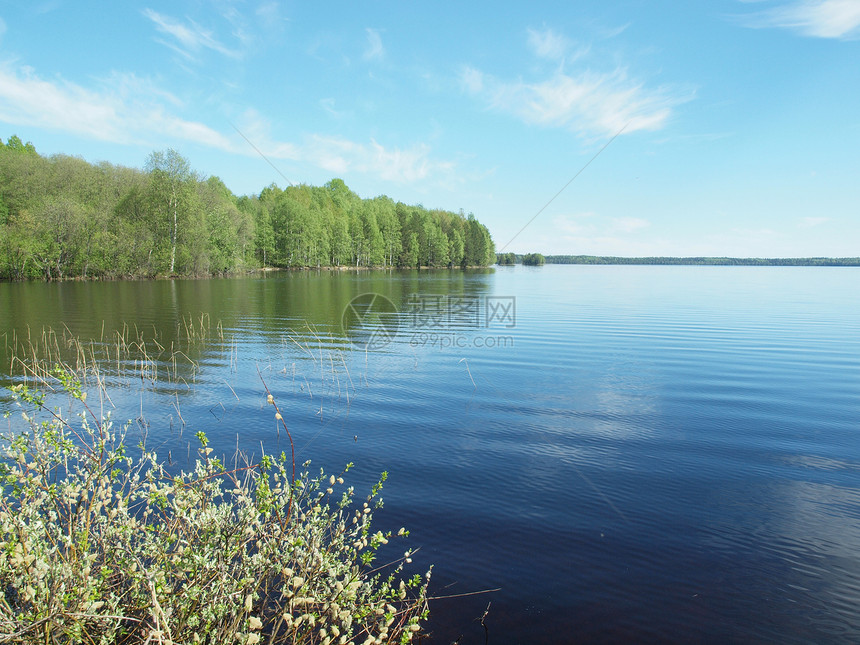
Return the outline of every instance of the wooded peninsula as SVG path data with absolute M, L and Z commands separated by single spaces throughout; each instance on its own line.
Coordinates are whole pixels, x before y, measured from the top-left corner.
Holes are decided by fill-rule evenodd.
M 68 155 L 41 156 L 32 145 L 15 136 L 0 142 L 0 280 L 103 279 L 169 276 L 200 276 L 241 272 L 266 267 L 381 267 L 385 268 L 486 266 L 496 262 L 494 243 L 486 227 L 471 214 L 407 205 L 384 196 L 363 200 L 337 178 L 320 187 L 299 184 L 282 189 L 273 183 L 254 196 L 235 196 L 218 177 L 203 177 L 192 169 L 186 159 L 173 149 L 150 153 L 143 170 L 103 162 L 96 164 Z

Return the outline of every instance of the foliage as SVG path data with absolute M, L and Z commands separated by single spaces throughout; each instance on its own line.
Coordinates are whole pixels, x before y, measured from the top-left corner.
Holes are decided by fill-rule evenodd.
M 545 264 L 546 258 L 542 254 L 538 253 L 527 253 L 522 258 L 522 264 L 525 266 L 541 266 Z
M 517 262 L 517 257 L 515 253 L 511 252 L 501 253 L 497 254 L 496 259 L 496 264 L 504 266 L 515 265 Z
M 218 177 L 200 178 L 188 161 L 174 149 L 150 153 L 143 171 L 105 164 L 92 165 L 79 158 L 62 155 L 41 157 L 32 145 L 13 135 L 5 145 L 0 140 L 0 279 L 40 279 L 150 277 L 160 275 L 203 275 L 239 271 L 258 266 L 293 267 L 451 267 L 486 266 L 495 262 L 495 249 L 488 230 L 471 215 L 402 204 L 384 196 L 363 200 L 337 178 L 320 187 L 301 185 L 281 189 L 272 184 L 255 196 L 235 197 Z
M 21 139 L 16 135 L 12 135 L 5 144 L 0 139 L 0 150 L 7 150 L 15 153 L 36 154 L 36 150 L 32 142 L 23 143 Z
M 53 375 L 80 411 L 75 417 L 48 406 L 44 394 L 21 384 L 10 388 L 25 420 L 24 430 L 7 436 L 0 465 L 0 589 L 0 642 L 35 643 L 357 643 L 407 643 L 417 636 L 425 616 L 428 573 L 401 580 L 410 552 L 388 567 L 371 568 L 380 548 L 395 536 L 370 529 L 373 512 L 382 505 L 379 493 L 386 473 L 363 502 L 355 502 L 353 488 L 343 488 L 343 477 L 296 472 L 290 456 L 264 456 L 260 462 L 226 470 L 201 431 L 199 454 L 192 472 L 175 472 L 142 443 L 136 451 L 127 444 L 128 426 L 117 431 L 109 417 L 99 418 L 87 404 L 86 392 L 70 370 L 55 367 Z

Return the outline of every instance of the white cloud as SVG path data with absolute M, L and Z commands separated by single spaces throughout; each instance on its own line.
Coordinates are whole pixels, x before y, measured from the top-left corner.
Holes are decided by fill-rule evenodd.
M 0 121 L 61 131 L 88 138 L 114 143 L 153 146 L 178 145 L 172 142 L 188 142 L 231 153 L 252 156 L 261 153 L 269 159 L 308 163 L 337 174 L 356 172 L 374 175 L 385 181 L 410 183 L 433 179 L 443 181 L 454 175 L 454 162 L 434 159 L 429 144 L 419 143 L 404 147 L 384 145 L 371 138 L 365 143 L 322 135 L 306 135 L 296 142 L 279 141 L 271 136 L 269 123 L 253 110 L 246 111 L 239 122 L 239 130 L 245 141 L 234 135 L 229 137 L 201 122 L 184 119 L 176 113 L 184 107 L 179 99 L 147 80 L 131 75 L 115 74 L 102 82 L 100 88 L 91 89 L 60 79 L 44 80 L 28 68 L 14 69 L 10 64 L 0 64 Z
M 574 44 L 571 40 L 549 28 L 541 30 L 528 29 L 528 43 L 533 52 L 537 57 L 557 62 L 571 62 L 585 55 L 588 51 L 588 47 L 583 47 L 576 50 L 573 49 Z
M 254 111 L 250 110 L 244 114 L 240 127 L 241 131 L 267 158 L 305 162 L 339 175 L 355 172 L 373 175 L 383 180 L 398 183 L 412 183 L 430 179 L 444 180 L 452 174 L 455 166 L 453 162 L 434 159 L 429 145 L 420 143 L 407 147 L 387 147 L 371 138 L 367 144 L 343 138 L 317 134 L 307 135 L 298 143 L 279 142 L 271 138 L 269 124 Z M 255 154 L 249 147 L 248 154 Z
M 492 109 L 513 114 L 527 123 L 553 127 L 562 127 L 584 136 L 598 136 L 613 135 L 626 126 L 627 134 L 639 130 L 660 130 L 671 116 L 673 107 L 691 97 L 674 94 L 662 88 L 651 90 L 628 78 L 625 70 L 617 69 L 607 73 L 584 72 L 574 76 L 559 72 L 548 79 L 532 83 L 517 81 L 508 82 L 485 78 L 486 100 Z
M 327 97 L 319 100 L 319 104 L 322 109 L 331 116 L 336 119 L 341 119 L 352 114 L 348 111 L 338 110 L 336 106 L 335 98 Z
M 528 42 L 534 53 L 539 57 L 554 60 L 559 60 L 564 58 L 571 45 L 570 41 L 565 37 L 555 32 L 551 29 L 547 29 L 540 31 L 528 29 Z
M 204 124 L 183 119 L 165 109 L 165 103 L 177 106 L 180 102 L 175 97 L 154 87 L 152 83 L 132 75 L 115 74 L 105 81 L 103 89 L 88 89 L 64 80 L 43 80 L 28 68 L 16 69 L 5 63 L 0 66 L 0 119 L 8 123 L 48 128 L 105 141 L 126 144 L 149 143 L 153 138 L 168 137 L 193 142 L 225 150 L 233 149 L 229 139 Z
M 584 212 L 573 215 L 561 215 L 554 218 L 553 223 L 556 231 L 564 236 L 588 236 L 597 234 L 598 228 L 593 220 L 598 216 L 592 212 Z
M 622 217 L 612 219 L 612 230 L 620 233 L 629 234 L 650 226 L 650 222 L 646 220 L 634 217 Z
M 484 84 L 483 80 L 484 76 L 481 71 L 469 66 L 465 66 L 461 69 L 460 76 L 460 84 L 467 93 L 474 94 L 480 93 L 484 88 Z
M 160 40 L 160 42 L 188 59 L 192 59 L 204 49 L 212 50 L 232 58 L 241 58 L 242 52 L 229 48 L 216 39 L 212 32 L 202 27 L 192 20 L 188 19 L 187 24 L 171 17 L 156 12 L 150 9 L 144 9 L 143 14 L 155 24 L 158 31 L 173 39 L 173 41 Z
M 802 217 L 798 225 L 802 228 L 811 228 L 816 227 L 831 221 L 831 218 L 827 217 Z
M 606 28 L 601 31 L 601 37 L 605 39 L 609 39 L 614 38 L 621 34 L 628 29 L 631 23 L 627 23 L 618 27 L 610 28 Z
M 276 22 L 283 20 L 280 15 L 280 8 L 277 2 L 269 1 L 268 2 L 264 2 L 258 6 L 255 13 L 260 18 L 269 23 Z
M 860 38 L 860 0 L 800 0 L 783 6 L 759 12 L 746 18 L 746 25 L 753 28 L 772 27 L 792 29 L 803 35 L 812 37 L 849 39 Z
M 425 144 L 416 144 L 408 148 L 386 147 L 371 138 L 369 145 L 339 138 L 313 135 L 304 142 L 299 153 L 302 158 L 328 171 L 340 174 L 351 172 L 357 172 L 375 175 L 384 180 L 399 183 L 411 183 L 427 179 L 433 175 L 446 173 L 453 170 L 453 162 L 440 162 L 431 158 L 431 148 Z
M 367 61 L 384 59 L 385 51 L 379 31 L 375 29 L 367 28 L 366 31 L 368 43 L 362 58 Z
M 614 135 L 624 128 L 626 133 L 642 130 L 659 130 L 666 124 L 676 106 L 692 98 L 693 92 L 666 87 L 646 88 L 645 83 L 629 78 L 626 68 L 618 67 L 610 71 L 600 72 L 587 69 L 573 73 L 556 70 L 545 78 L 533 81 L 498 79 L 466 65 L 460 72 L 460 83 L 464 91 L 484 100 L 489 109 L 514 115 L 526 123 L 569 130 L 581 136 L 589 137 Z M 539 32 L 529 29 L 529 41 L 534 53 L 543 58 L 562 58 L 570 49 L 569 41 L 549 29 Z
M 555 229 L 561 236 L 582 239 L 621 239 L 617 236 L 628 236 L 650 226 L 650 222 L 644 219 L 630 216 L 624 217 L 608 218 L 592 212 L 582 212 L 571 215 L 561 215 L 554 218 L 553 222 Z

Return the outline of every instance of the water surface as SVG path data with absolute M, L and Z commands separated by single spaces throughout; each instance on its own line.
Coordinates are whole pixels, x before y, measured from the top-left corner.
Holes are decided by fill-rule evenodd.
M 466 272 L 289 272 L 249 278 L 150 282 L 34 284 L 0 284 L 0 335 L 38 344 L 44 328 L 84 338 L 108 345 L 118 337 L 154 337 L 165 350 L 156 360 L 171 383 L 128 378 L 133 365 L 105 369 L 118 415 L 131 419 L 175 459 L 187 458 L 195 430 L 204 429 L 219 451 L 279 451 L 286 446 L 265 403 L 262 376 L 286 414 L 300 457 L 334 470 L 355 461 L 351 484 L 368 487 L 381 470 L 390 471 L 379 528 L 409 527 L 417 568 L 434 563 L 433 595 L 448 596 L 499 588 L 497 592 L 431 601 L 433 643 L 484 643 L 483 613 L 490 643 L 635 642 L 843 643 L 860 640 L 860 288 L 856 268 L 547 266 Z M 344 306 L 366 292 L 384 295 L 399 312 L 342 328 Z M 368 352 L 362 348 L 370 324 L 382 325 L 392 341 Z

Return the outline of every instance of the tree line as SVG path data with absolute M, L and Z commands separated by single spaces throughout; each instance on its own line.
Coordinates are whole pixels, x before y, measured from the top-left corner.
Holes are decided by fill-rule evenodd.
M 546 263 L 553 264 L 628 265 L 691 265 L 714 266 L 860 266 L 860 257 L 831 258 L 827 257 L 791 258 L 742 258 L 720 257 L 627 257 L 605 256 L 575 255 L 546 255 Z
M 546 257 L 539 253 L 516 254 L 512 252 L 496 253 L 496 264 L 503 266 L 509 266 L 521 263 L 525 266 L 541 266 L 547 262 Z
M 201 177 L 175 149 L 152 152 L 142 170 L 105 163 L 91 164 L 78 157 L 65 155 L 41 156 L 32 144 L 12 135 L 5 144 L 0 139 L 0 279 L 39 279 L 153 277 L 163 275 L 208 275 L 243 271 L 261 267 L 451 267 L 486 266 L 495 262 L 495 248 L 488 230 L 471 215 L 402 204 L 384 196 L 363 200 L 337 178 L 320 187 L 297 185 L 282 189 L 273 184 L 252 196 L 235 196 L 218 177 Z

